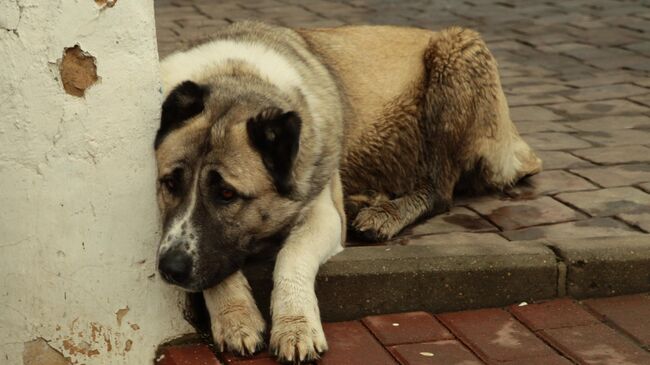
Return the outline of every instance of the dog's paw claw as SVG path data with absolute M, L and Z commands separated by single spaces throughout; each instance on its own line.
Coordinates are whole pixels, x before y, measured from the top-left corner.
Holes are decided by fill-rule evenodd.
M 272 352 L 278 359 L 278 361 L 285 363 L 298 363 L 316 361 L 328 348 L 327 343 L 320 323 L 316 321 L 310 321 L 306 316 L 288 316 L 279 318 L 274 321 L 274 325 L 271 332 L 270 347 Z
M 258 310 L 246 309 L 241 309 L 224 312 L 212 320 L 212 325 L 213 337 L 215 344 L 221 351 L 227 350 L 242 355 L 250 355 L 255 353 L 264 347 L 264 336 L 265 324 L 261 315 Z
M 351 225 L 352 230 L 356 235 L 365 240 L 375 242 L 387 241 L 397 233 L 398 229 L 395 217 L 381 206 L 373 206 L 361 209 Z

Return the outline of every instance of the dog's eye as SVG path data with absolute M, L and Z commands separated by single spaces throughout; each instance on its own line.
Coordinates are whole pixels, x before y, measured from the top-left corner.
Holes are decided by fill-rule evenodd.
M 230 202 L 235 199 L 237 195 L 235 191 L 231 189 L 225 188 L 220 188 L 218 191 L 218 201 L 226 203 Z
M 182 181 L 182 170 L 176 169 L 170 174 L 165 176 L 160 179 L 160 183 L 164 188 L 168 192 L 173 195 L 177 195 L 180 193 Z

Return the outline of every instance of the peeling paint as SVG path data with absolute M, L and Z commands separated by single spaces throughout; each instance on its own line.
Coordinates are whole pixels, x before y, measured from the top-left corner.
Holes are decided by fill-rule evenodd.
M 117 2 L 117 0 L 95 0 L 95 3 L 99 6 L 103 8 L 107 7 L 110 8 L 114 6 Z
M 64 88 L 67 93 L 74 96 L 83 97 L 86 89 L 93 85 L 98 79 L 95 57 L 82 50 L 78 44 L 64 49 L 64 54 L 60 64 L 60 70 L 61 80 Z
M 126 307 L 118 310 L 115 314 L 116 314 L 116 319 L 119 327 L 120 325 L 121 327 L 122 320 L 128 313 L 129 312 L 129 308 L 127 305 Z
M 65 357 L 58 351 L 49 345 L 45 339 L 41 338 L 37 338 L 37 339 L 24 343 L 24 347 L 22 359 L 24 365 L 71 365 L 70 360 Z

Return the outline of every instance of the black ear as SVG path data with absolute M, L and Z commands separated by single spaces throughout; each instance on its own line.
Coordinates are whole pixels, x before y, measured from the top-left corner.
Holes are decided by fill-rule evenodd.
M 154 147 L 157 148 L 165 137 L 168 134 L 173 130 L 182 126 L 183 122 L 201 113 L 204 109 L 204 99 L 208 92 L 208 87 L 200 85 L 188 80 L 180 84 L 173 89 L 167 97 L 162 106 L 161 123 L 155 139 Z
M 279 194 L 286 195 L 292 190 L 291 181 L 291 170 L 299 148 L 301 124 L 301 120 L 297 113 L 291 111 L 285 112 L 278 108 L 267 108 L 254 118 L 249 119 L 247 123 L 247 131 L 252 145 L 261 155 L 263 162 L 273 179 Z

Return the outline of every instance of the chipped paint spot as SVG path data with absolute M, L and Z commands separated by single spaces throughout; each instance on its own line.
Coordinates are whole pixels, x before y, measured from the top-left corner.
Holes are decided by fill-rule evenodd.
M 49 345 L 47 341 L 42 338 L 37 338 L 37 339 L 24 343 L 23 358 L 23 365 L 69 365 L 71 364 L 70 360 L 65 357 L 58 351 Z
M 99 7 L 103 8 L 107 7 L 110 8 L 114 6 L 117 2 L 117 0 L 95 0 L 95 2 Z
M 98 80 L 96 64 L 96 58 L 81 49 L 79 45 L 75 45 L 64 49 L 64 54 L 59 66 L 61 78 L 65 90 L 68 94 L 83 98 L 86 89 L 93 85 Z
M 121 326 L 122 320 L 127 314 L 129 312 L 129 308 L 127 305 L 125 308 L 119 309 L 116 313 L 115 312 L 118 325 L 119 326 Z
M 130 339 L 128 339 L 125 343 L 124 351 L 127 352 L 129 352 L 131 350 L 133 343 L 134 342 Z

